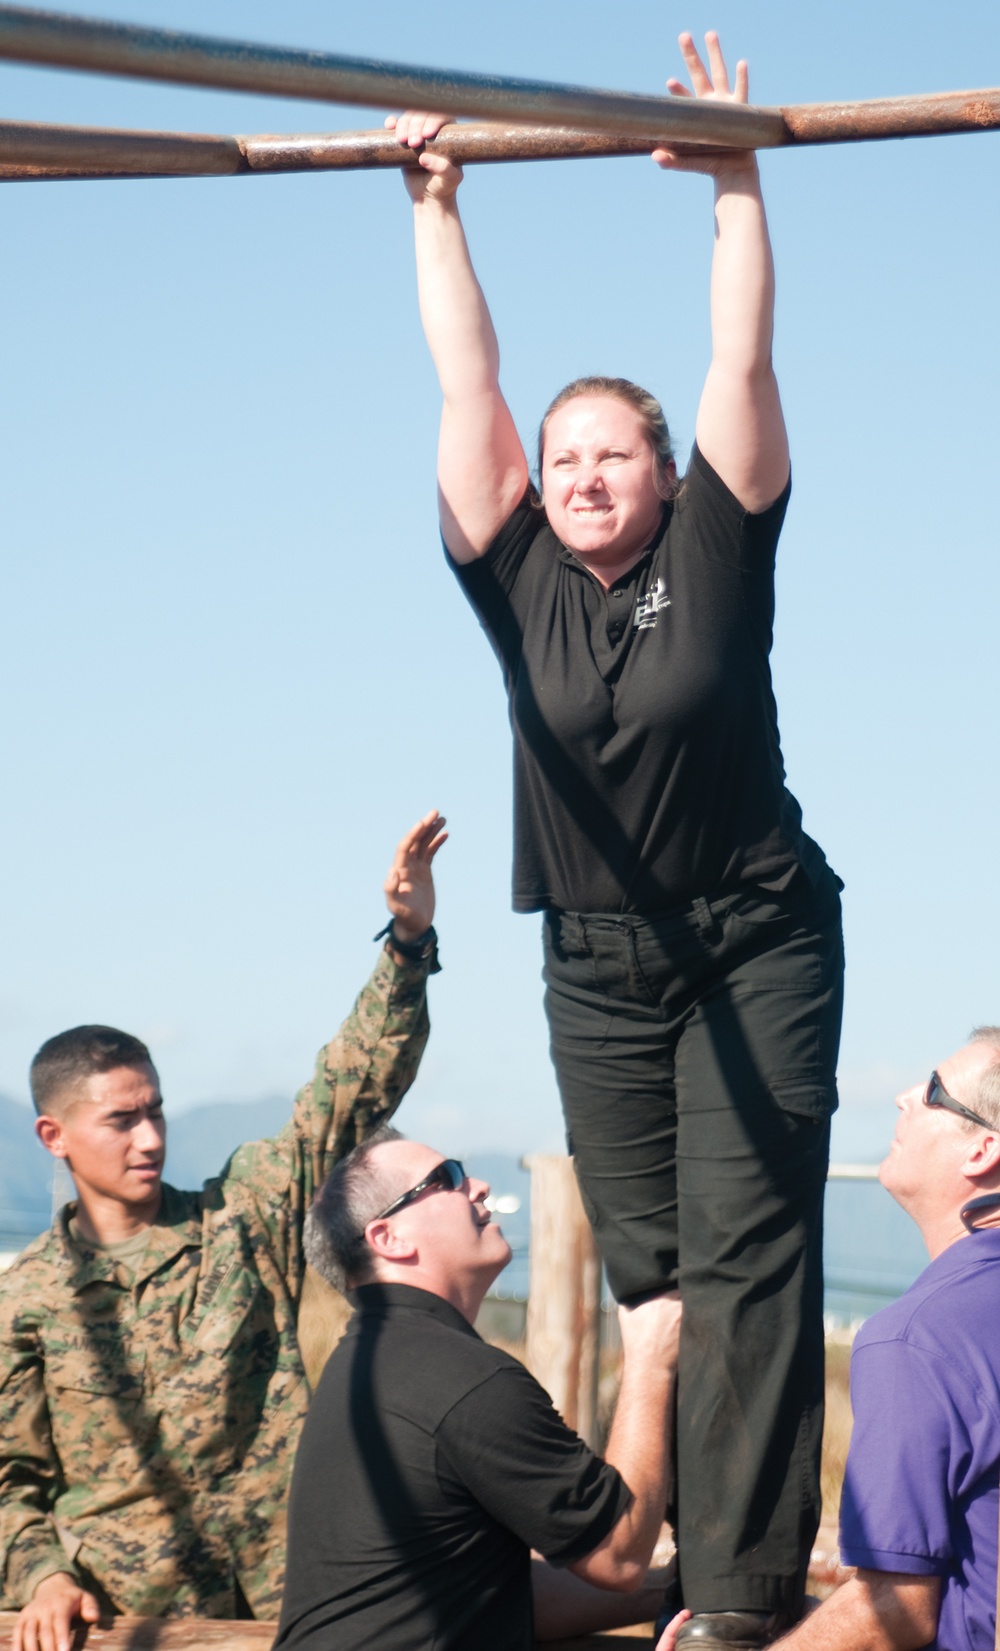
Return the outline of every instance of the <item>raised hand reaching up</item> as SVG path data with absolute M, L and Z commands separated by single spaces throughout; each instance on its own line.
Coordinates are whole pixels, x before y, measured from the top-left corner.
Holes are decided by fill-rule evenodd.
M 432 924 L 435 910 L 435 892 L 431 867 L 436 854 L 447 838 L 444 818 L 436 810 L 432 810 L 413 826 L 398 844 L 393 861 L 384 884 L 387 905 L 393 919 L 391 937 L 409 945 L 425 934 Z

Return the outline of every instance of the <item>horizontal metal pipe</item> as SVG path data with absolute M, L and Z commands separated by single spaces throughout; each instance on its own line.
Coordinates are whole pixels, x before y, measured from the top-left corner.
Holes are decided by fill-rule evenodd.
M 237 137 L 89 128 L 0 121 L 0 179 L 198 176 L 232 175 L 248 169 Z
M 893 99 L 790 106 L 779 111 L 787 127 L 783 147 L 954 134 L 1000 128 L 1000 88 Z M 648 154 L 665 143 L 661 134 L 612 135 L 570 128 L 536 127 L 497 122 L 449 125 L 426 147 L 443 153 L 459 164 Z M 383 130 L 318 134 L 246 136 L 239 139 L 252 170 L 299 170 L 303 162 L 310 167 L 377 168 L 416 164 L 415 155 Z M 723 152 L 730 146 L 670 139 L 669 147 L 679 153 Z
M 472 164 L 650 154 L 660 141 L 653 137 L 610 136 L 566 128 L 536 128 L 499 123 L 449 125 L 425 148 L 442 153 L 458 164 Z M 378 130 L 325 134 L 247 136 L 240 139 L 249 168 L 254 171 L 295 171 L 309 169 L 362 169 L 395 168 L 418 165 L 417 153 L 402 146 L 390 133 Z M 688 144 L 674 147 L 695 148 Z
M 417 155 L 384 130 L 314 134 L 217 136 L 58 126 L 0 121 L 0 179 L 194 176 L 265 172 L 394 168 L 417 165 Z M 615 155 L 649 154 L 656 145 L 655 138 L 608 138 L 598 134 L 554 128 L 528 128 L 499 124 L 449 125 L 430 146 L 460 164 Z
M 780 111 L 787 130 L 786 143 L 795 146 L 956 134 L 1000 128 L 1000 87 L 849 102 L 807 104 L 783 107 Z
M 417 165 L 417 155 L 384 130 L 302 134 L 204 135 L 61 126 L 0 121 L 0 181 L 22 180 L 229 175 L 263 172 L 397 168 Z M 979 131 L 1000 127 L 1000 89 L 902 99 L 792 106 L 783 110 L 793 146 Z M 532 128 L 504 122 L 448 125 L 429 146 L 460 164 L 649 154 L 661 140 L 653 137 L 610 136 L 566 128 Z M 710 152 L 713 146 L 673 143 L 675 150 Z
M 644 137 L 652 131 L 664 138 L 704 141 L 727 147 L 775 147 L 785 142 L 785 125 L 780 113 L 729 103 L 594 90 L 539 81 L 421 68 L 320 52 L 258 45 L 214 37 L 113 23 L 6 5 L 0 7 L 0 58 L 126 76 L 362 106 L 441 109 L 454 113 Z

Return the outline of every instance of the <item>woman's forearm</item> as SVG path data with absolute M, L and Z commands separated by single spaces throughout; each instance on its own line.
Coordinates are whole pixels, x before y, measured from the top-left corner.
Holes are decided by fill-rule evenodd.
M 736 171 L 721 174 L 715 178 L 715 241 L 711 280 L 712 361 L 724 370 L 751 375 L 770 371 L 774 312 L 774 266 L 757 165 L 752 157 Z
M 750 151 L 725 156 L 657 150 L 652 158 L 666 169 L 711 174 L 715 184 L 715 241 L 711 281 L 712 358 L 698 412 L 695 437 L 702 453 L 747 511 L 759 512 L 776 500 L 789 479 L 787 437 L 771 358 L 774 305 L 774 269 L 756 158 Z M 717 34 L 711 30 L 706 36 L 711 75 L 686 32 L 679 40 L 695 94 L 746 104 L 749 94 L 747 64 L 739 61 L 732 91 Z M 678 96 L 686 94 L 680 80 L 670 79 L 667 87 Z
M 454 405 L 496 389 L 499 370 L 499 347 L 488 307 L 473 267 L 455 196 L 441 198 L 430 195 L 414 203 L 415 241 L 420 312 L 424 331 L 446 402 Z
M 413 200 L 419 300 L 422 322 L 444 397 L 438 453 L 439 506 L 443 535 L 449 551 L 459 563 L 482 555 L 523 494 L 528 482 L 528 466 L 517 432 L 499 386 L 499 349 L 490 314 L 471 261 L 455 197 L 462 174 L 439 156 L 422 156 L 429 178 L 408 177 L 407 186 Z
M 698 413 L 696 436 L 701 451 L 744 507 L 752 512 L 765 510 L 785 488 L 789 471 L 788 442 L 772 360 L 775 285 L 773 261 L 756 160 L 752 155 L 721 169 L 715 179 L 715 242 L 711 281 L 712 357 Z

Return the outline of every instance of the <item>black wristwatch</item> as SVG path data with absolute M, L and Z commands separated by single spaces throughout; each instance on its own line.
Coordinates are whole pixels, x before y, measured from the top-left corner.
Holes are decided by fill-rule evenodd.
M 386 939 L 394 952 L 413 962 L 425 962 L 432 959 L 431 972 L 439 972 L 440 966 L 437 961 L 437 933 L 432 925 L 413 941 L 405 942 L 398 939 L 393 932 L 393 918 L 389 923 L 372 938 L 376 941 Z

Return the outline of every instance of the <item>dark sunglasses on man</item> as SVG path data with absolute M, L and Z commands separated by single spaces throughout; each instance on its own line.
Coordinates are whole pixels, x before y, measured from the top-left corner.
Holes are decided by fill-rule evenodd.
M 970 1121 L 980 1127 L 992 1130 L 996 1127 L 976 1113 L 953 1098 L 945 1089 L 935 1069 L 931 1075 L 923 1098 L 925 1105 L 931 1108 L 939 1108 L 947 1110 Z
M 437 1165 L 427 1177 L 399 1197 L 383 1210 L 374 1219 L 381 1220 L 398 1211 L 414 1201 L 426 1191 L 431 1189 L 456 1190 L 462 1187 L 467 1177 L 461 1161 L 447 1158 Z

